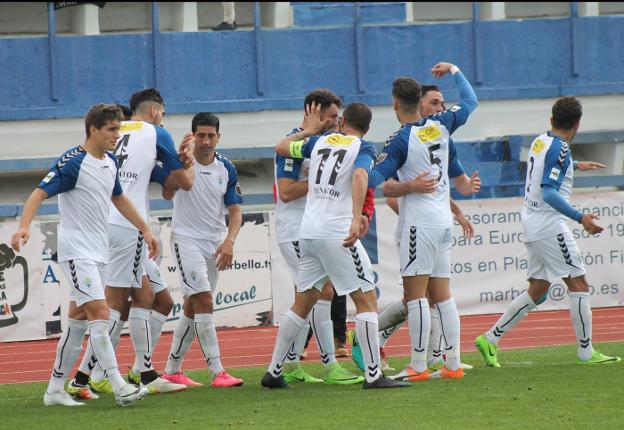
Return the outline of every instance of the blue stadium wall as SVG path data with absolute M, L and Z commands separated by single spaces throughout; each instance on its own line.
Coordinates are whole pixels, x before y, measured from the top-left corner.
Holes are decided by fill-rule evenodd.
M 391 81 L 399 75 L 409 75 L 425 82 L 431 82 L 430 67 L 439 60 L 450 61 L 459 65 L 472 83 L 481 99 L 502 99 L 552 97 L 566 94 L 595 95 L 624 92 L 624 16 L 457 22 L 436 24 L 362 25 L 325 28 L 261 29 L 223 32 L 116 34 L 96 36 L 61 36 L 0 39 L 0 120 L 81 117 L 89 106 L 98 102 L 127 102 L 128 94 L 145 87 L 158 86 L 167 101 L 168 113 L 191 113 L 200 110 L 227 112 L 298 108 L 302 102 L 302 95 L 315 87 L 330 87 L 347 100 L 360 100 L 375 105 L 388 104 Z M 451 100 L 457 96 L 444 79 L 441 85 Z

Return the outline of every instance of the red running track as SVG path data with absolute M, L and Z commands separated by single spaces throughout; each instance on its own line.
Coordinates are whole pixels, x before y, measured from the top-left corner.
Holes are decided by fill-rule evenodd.
M 42 381 L 48 380 L 53 363 L 58 339 L 37 341 L 4 343 L 0 345 L 0 384 Z M 531 313 L 501 340 L 500 347 L 504 349 L 524 348 L 551 345 L 574 344 L 575 337 L 567 309 L 566 311 L 546 311 Z M 266 365 L 270 362 L 277 328 L 273 327 L 254 327 L 243 329 L 224 329 L 218 330 L 219 341 L 223 365 L 228 368 L 258 366 Z M 593 309 L 593 342 L 624 341 L 624 307 Z M 476 351 L 473 342 L 474 338 L 485 331 L 498 319 L 499 315 L 477 315 L 461 317 L 461 347 L 463 352 Z M 388 356 L 409 356 L 409 340 L 407 327 L 403 326 L 388 342 L 386 349 Z M 156 370 L 163 371 L 172 339 L 172 333 L 163 334 L 153 357 L 153 363 Z M 135 357 L 129 336 L 122 336 L 117 356 L 123 374 Z M 206 369 L 206 365 L 196 340 L 184 361 L 184 370 Z M 317 362 L 318 356 L 315 345 L 311 345 L 306 362 Z

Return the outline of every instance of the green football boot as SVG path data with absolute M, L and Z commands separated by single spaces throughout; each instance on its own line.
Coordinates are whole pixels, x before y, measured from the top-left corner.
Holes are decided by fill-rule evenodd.
M 364 376 L 358 376 L 343 368 L 342 368 L 338 362 L 336 362 L 331 364 L 325 368 L 325 375 L 324 382 L 327 384 L 344 385 L 348 385 L 360 383 L 364 381 Z
M 351 353 L 352 359 L 359 369 L 363 371 L 365 367 L 363 358 L 361 348 L 358 342 L 355 330 L 349 330 L 347 333 L 347 341 L 351 344 L 352 348 L 351 349 Z
M 96 380 L 90 379 L 89 381 L 89 385 L 94 392 L 101 394 L 110 394 L 113 392 L 112 387 L 110 383 L 107 379 L 100 380 Z
M 141 382 L 141 377 L 140 373 L 134 372 L 135 371 L 131 368 L 130 368 L 127 375 L 127 379 L 129 383 L 134 384 L 132 385 L 140 386 Z
M 497 360 L 497 345 L 493 344 L 488 341 L 485 335 L 479 335 L 475 340 L 475 345 L 481 354 L 485 362 L 486 366 L 490 367 L 494 367 L 498 368 L 501 367 Z
M 324 382 L 323 379 L 320 379 L 306 373 L 302 367 L 299 365 L 291 371 L 283 373 L 284 380 L 288 383 L 320 383 Z
M 620 357 L 613 356 L 608 356 L 603 354 L 596 350 L 593 350 L 592 357 L 588 360 L 583 361 L 578 359 L 577 364 L 586 365 L 606 364 L 611 363 L 616 363 L 621 361 Z

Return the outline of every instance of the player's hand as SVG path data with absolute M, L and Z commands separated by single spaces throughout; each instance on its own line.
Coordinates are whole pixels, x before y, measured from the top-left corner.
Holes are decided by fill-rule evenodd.
M 577 170 L 585 171 L 588 170 L 593 170 L 607 167 L 603 164 L 598 162 L 590 161 L 579 161 L 576 166 Z
M 458 222 L 462 228 L 464 237 L 468 238 L 466 239 L 471 239 L 474 235 L 474 229 L 472 225 L 468 220 L 462 212 L 455 216 Z
M 449 72 L 453 65 L 452 63 L 440 62 L 435 65 L 431 70 L 432 75 L 436 78 L 440 78 L 444 76 L 445 74 Z
M 407 183 L 408 189 L 410 192 L 419 193 L 431 193 L 435 191 L 438 185 L 438 181 L 434 178 L 430 178 L 430 172 L 424 171 L 419 174 L 416 178 L 412 180 Z
M 359 238 L 362 238 L 368 234 L 369 229 L 370 225 L 368 217 L 365 215 L 361 215 L 360 218 L 360 225 Z
M 359 233 L 360 231 L 361 217 L 354 217 L 351 224 L 349 232 L 349 236 L 343 241 L 343 247 L 347 248 L 353 246 L 358 239 Z
M 315 135 L 323 133 L 330 126 L 332 122 L 331 118 L 328 118 L 323 121 L 321 118 L 321 105 L 314 102 L 309 105 L 305 105 L 304 117 L 302 127 L 305 131 L 310 133 L 310 135 Z
M 471 176 L 470 179 L 470 189 L 473 194 L 475 194 L 479 192 L 481 187 L 481 179 L 480 179 L 478 171 L 474 171 Z
M 233 249 L 234 243 L 232 240 L 226 239 L 217 249 L 215 253 L 216 263 L 217 270 L 222 271 L 226 269 L 231 266 L 233 257 Z
M 195 141 L 192 133 L 186 133 L 184 137 L 182 142 L 179 147 L 178 152 L 179 157 L 185 168 L 190 168 L 193 164 L 194 157 L 193 156 L 193 149 Z
M 588 233 L 592 234 L 597 234 L 603 231 L 603 228 L 593 221 L 599 219 L 599 217 L 595 215 L 591 214 L 584 214 L 581 220 L 581 223 L 583 227 Z
M 19 228 L 13 235 L 11 239 L 11 245 L 14 250 L 19 252 L 22 245 L 26 245 L 30 237 L 29 229 L 25 228 Z
M 144 241 L 147 245 L 149 254 L 148 255 L 150 259 L 155 260 L 160 253 L 160 246 L 158 241 L 152 232 L 149 230 L 143 233 L 144 237 Z

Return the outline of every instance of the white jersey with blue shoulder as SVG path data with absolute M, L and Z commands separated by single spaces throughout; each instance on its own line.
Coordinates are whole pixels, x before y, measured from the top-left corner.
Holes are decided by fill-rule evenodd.
M 117 164 L 114 156 L 108 153 L 101 159 L 96 158 L 79 146 L 67 151 L 57 159 L 50 171 L 37 186 L 47 193 L 48 198 L 58 194 L 58 203 L 60 219 L 57 238 L 58 262 L 76 259 L 85 259 L 100 263 L 108 263 L 108 237 L 107 228 L 112 196 L 117 196 L 123 193 L 118 178 Z
M 147 221 L 149 203 L 148 198 L 148 188 L 153 169 L 157 161 L 162 162 L 163 168 L 167 171 L 171 171 L 184 168 L 179 158 L 172 138 L 168 131 L 161 127 L 142 121 L 122 121 L 120 131 L 121 136 L 117 142 L 115 153 L 118 162 L 120 183 L 125 193 L 143 218 Z M 112 205 L 108 223 L 136 230 L 136 228 Z
M 308 178 L 308 194 L 299 237 L 303 239 L 345 239 L 348 235 L 352 219 L 352 178 L 356 168 L 362 168 L 369 172 L 372 167 L 376 153 L 373 145 L 355 136 L 351 136 L 340 133 L 329 133 L 322 136 L 316 136 L 308 139 L 301 149 L 301 156 L 310 159 L 310 166 Z
M 193 185 L 190 191 L 179 190 L 175 193 L 172 227 L 173 234 L 199 239 L 204 239 L 214 241 L 221 241 L 228 230 L 225 221 L 228 206 L 243 203 L 235 167 L 228 159 L 217 153 L 213 162 L 207 165 L 202 165 L 196 159 L 194 163 L 195 177 Z
M 542 186 L 547 185 L 558 191 L 567 202 L 572 191 L 573 175 L 573 168 L 569 145 L 563 140 L 549 131 L 540 135 L 532 142 L 527 159 L 527 172 L 525 188 L 525 198 L 521 214 L 523 230 L 523 241 L 528 242 L 548 238 L 570 231 L 566 223 L 568 218 L 556 210 L 550 205 L 544 201 Z
M 276 201 L 276 235 L 277 243 L 285 243 L 299 240 L 299 233 L 305 209 L 306 201 L 306 195 L 294 200 L 287 202 L 282 201 L 279 196 L 279 185 L 278 180 L 283 178 L 292 179 L 296 181 L 307 181 L 309 168 L 309 159 L 303 159 L 284 157 L 280 155 L 276 155 L 275 160 L 275 175 L 277 196 Z M 287 135 L 291 135 L 302 130 L 301 128 L 295 128 Z

